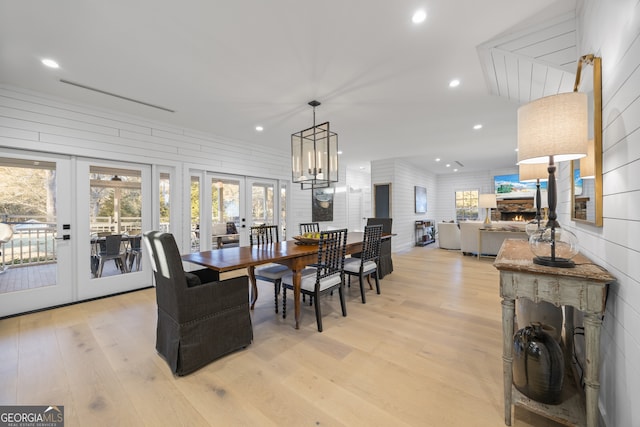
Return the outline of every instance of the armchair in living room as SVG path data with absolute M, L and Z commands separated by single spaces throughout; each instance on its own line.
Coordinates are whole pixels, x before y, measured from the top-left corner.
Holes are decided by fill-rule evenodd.
M 460 229 L 458 224 L 453 222 L 442 222 L 437 224 L 438 244 L 441 249 L 456 250 L 461 250 Z

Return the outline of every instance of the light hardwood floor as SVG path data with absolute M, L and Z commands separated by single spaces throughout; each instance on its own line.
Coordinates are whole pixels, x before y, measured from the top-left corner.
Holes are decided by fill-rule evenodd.
M 479 260 L 429 245 L 394 255 L 394 272 L 381 280 L 381 296 L 369 291 L 366 305 L 361 304 L 357 282 L 348 290 L 348 317 L 340 316 L 338 295 L 323 300 L 324 333 L 317 333 L 313 307 L 303 306 L 301 330 L 293 329 L 293 314 L 284 320 L 273 312 L 273 285 L 260 284 L 260 298 L 252 315 L 255 338 L 248 348 L 225 357 L 188 376 L 175 378 L 155 350 L 155 292 L 151 289 L 22 316 L 0 320 L 0 404 L 65 405 L 66 426 L 488 426 L 504 426 L 501 345 L 501 308 L 498 290 L 498 274 L 490 259 Z M 514 426 L 558 426 L 519 408 L 515 410 Z

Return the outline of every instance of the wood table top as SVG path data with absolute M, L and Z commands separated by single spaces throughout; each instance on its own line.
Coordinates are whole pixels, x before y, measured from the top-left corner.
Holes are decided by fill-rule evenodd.
M 511 239 L 506 239 L 503 244 L 493 264 L 498 270 L 525 272 L 538 274 L 559 275 L 567 277 L 572 277 L 591 280 L 596 282 L 609 283 L 617 280 L 607 270 L 601 267 L 582 254 L 578 253 L 573 259 L 576 264 L 574 268 L 564 268 L 552 267 L 535 264 L 533 262 L 534 255 L 529 246 L 528 241 Z
M 318 244 L 308 245 L 300 245 L 294 239 L 270 244 L 227 248 L 186 254 L 182 256 L 182 260 L 205 266 L 220 272 L 230 271 L 262 264 L 318 254 Z M 347 253 L 358 252 L 361 245 L 364 233 L 360 232 L 348 232 L 347 237 Z M 386 238 L 392 237 L 389 234 Z

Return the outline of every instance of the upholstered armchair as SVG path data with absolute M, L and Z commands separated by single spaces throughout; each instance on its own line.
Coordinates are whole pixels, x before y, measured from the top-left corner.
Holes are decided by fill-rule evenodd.
M 438 243 L 440 248 L 444 249 L 455 250 L 461 250 L 460 229 L 458 223 L 442 222 L 437 224 L 438 234 Z
M 156 349 L 166 360 L 174 374 L 186 375 L 202 367 L 220 357 L 249 345 L 253 339 L 252 325 L 249 310 L 248 277 L 244 276 L 221 281 L 217 272 L 208 269 L 204 269 L 186 273 L 183 269 L 182 260 L 173 235 L 156 231 L 150 231 L 143 234 L 145 249 L 150 255 L 156 282 L 156 294 L 158 315 L 157 324 Z

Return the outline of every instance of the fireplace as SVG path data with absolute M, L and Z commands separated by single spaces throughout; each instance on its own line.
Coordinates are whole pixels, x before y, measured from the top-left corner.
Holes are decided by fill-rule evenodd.
M 534 205 L 533 198 L 523 198 L 519 199 L 502 199 L 497 200 L 497 208 L 492 213 L 492 220 L 511 221 L 523 221 L 527 222 L 531 220 L 535 219 L 536 212 Z

